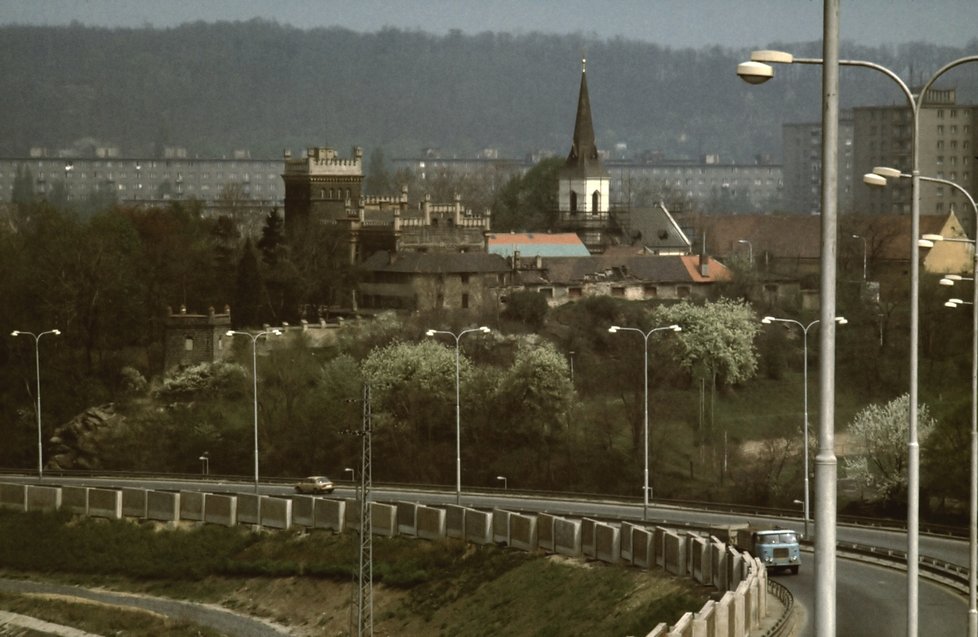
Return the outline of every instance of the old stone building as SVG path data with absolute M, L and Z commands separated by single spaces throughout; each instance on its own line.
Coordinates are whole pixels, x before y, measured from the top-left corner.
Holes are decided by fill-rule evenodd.
M 186 306 L 181 306 L 179 311 L 175 313 L 168 309 L 165 326 L 164 370 L 168 371 L 175 368 L 203 363 L 211 363 L 222 359 L 230 352 L 230 339 L 225 334 L 231 327 L 230 310 L 226 305 L 222 313 L 217 313 L 213 307 L 209 308 L 207 314 L 198 314 L 188 313 Z

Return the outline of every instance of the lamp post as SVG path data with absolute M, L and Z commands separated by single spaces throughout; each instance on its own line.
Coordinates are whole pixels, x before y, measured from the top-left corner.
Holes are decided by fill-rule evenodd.
M 64 168 L 65 176 L 65 199 L 66 201 L 70 200 L 70 189 L 69 180 L 70 172 L 74 169 L 73 163 L 69 161 L 70 162 L 65 162 Z
M 966 239 L 946 238 L 941 235 L 927 234 L 919 242 L 920 247 L 932 247 L 936 241 L 953 241 L 973 244 L 973 270 L 971 279 L 950 273 L 940 280 L 941 285 L 953 286 L 955 281 L 970 280 L 975 282 L 972 302 L 966 302 L 960 299 L 951 299 L 944 305 L 952 307 L 964 304 L 972 305 L 972 329 L 973 333 L 971 382 L 972 402 L 970 445 L 970 493 L 969 516 L 969 613 L 968 617 L 969 637 L 978 636 L 978 244 L 974 241 Z M 916 173 L 910 175 L 889 167 L 875 167 L 872 173 L 864 175 L 863 181 L 869 185 L 882 187 L 887 185 L 887 178 L 906 178 L 948 186 L 963 194 L 971 205 L 978 225 L 978 205 L 970 193 L 957 183 L 946 179 L 923 176 Z
M 42 336 L 49 334 L 57 336 L 61 334 L 60 330 L 56 329 L 52 329 L 35 334 L 31 332 L 17 330 L 11 331 L 11 336 L 17 337 L 23 335 L 29 336 L 33 338 L 35 349 L 36 389 L 37 442 L 37 456 L 38 460 L 37 469 L 39 479 L 43 479 L 43 455 L 42 432 L 41 401 L 40 369 L 39 358 L 39 341 Z
M 503 489 L 506 490 L 508 489 L 508 482 L 506 477 L 504 476 L 498 476 L 496 477 L 497 481 L 501 481 L 503 484 Z
M 936 80 L 950 70 L 965 63 L 978 61 L 978 54 L 959 58 L 944 65 L 927 80 L 916 95 L 898 75 L 888 68 L 872 62 L 857 60 L 834 60 L 835 65 L 869 68 L 882 73 L 897 83 L 906 98 L 912 113 L 911 142 L 912 146 L 911 181 L 910 311 L 909 360 L 910 371 L 908 445 L 907 582 L 907 637 L 918 637 L 919 581 L 919 449 L 918 434 L 919 274 L 919 261 L 917 257 L 917 238 L 919 234 L 920 201 L 919 178 L 919 145 L 920 111 L 929 90 Z M 823 65 L 826 73 L 831 65 L 828 60 L 813 58 L 797 58 L 785 51 L 753 51 L 750 61 L 738 65 L 737 73 L 746 81 L 757 85 L 772 78 L 774 74 L 770 64 L 806 64 Z M 969 613 L 969 637 L 978 637 L 978 614 Z M 835 154 L 823 153 L 823 172 L 837 161 Z M 835 555 L 828 555 L 823 551 L 822 559 L 827 561 Z M 829 13 L 828 5 L 832 0 L 826 0 L 826 17 Z M 815 571 L 819 569 L 818 552 Z M 826 605 L 831 604 L 826 593 Z M 817 631 L 821 629 L 816 621 Z
M 658 327 L 645 332 L 638 328 L 615 326 L 611 326 L 608 331 L 613 334 L 622 331 L 631 331 L 642 335 L 644 342 L 644 362 L 643 366 L 644 380 L 644 469 L 643 494 L 643 520 L 647 520 L 647 516 L 650 496 L 649 471 L 649 435 L 648 396 L 649 392 L 648 381 L 648 349 L 649 337 L 656 332 L 666 330 L 677 332 L 683 331 L 679 325 L 673 325 Z
M 867 243 L 866 238 L 858 234 L 852 234 L 850 238 L 857 239 L 862 239 L 863 253 L 862 263 L 863 273 L 863 281 L 865 282 L 867 279 Z
M 257 386 L 257 343 L 258 339 L 264 336 L 266 340 L 269 335 L 279 336 L 283 333 L 277 329 L 260 331 L 256 334 L 252 334 L 248 332 L 230 330 L 226 332 L 227 336 L 232 337 L 236 335 L 241 335 L 249 337 L 252 345 L 253 363 L 253 388 L 254 410 L 254 478 L 255 494 L 259 495 L 259 457 L 258 434 L 258 409 Z
M 750 240 L 744 239 L 738 239 L 738 243 L 742 244 L 746 244 L 748 248 L 748 258 L 749 268 L 753 270 L 753 255 L 752 244 Z
M 803 359 L 804 363 L 803 372 L 803 470 L 804 474 L 803 485 L 804 492 L 803 501 L 804 533 L 805 537 L 809 536 L 810 502 L 809 495 L 810 491 L 809 484 L 808 450 L 809 434 L 808 385 L 808 347 L 807 340 L 809 330 L 820 323 L 820 319 L 815 319 L 806 325 L 796 320 L 766 316 L 760 321 L 766 325 L 778 322 L 797 325 L 803 331 Z M 837 316 L 834 321 L 840 325 L 847 324 L 845 317 Z
M 460 440 L 460 340 L 463 335 L 475 332 L 488 333 L 492 330 L 486 326 L 463 330 L 457 334 L 450 331 L 430 329 L 426 331 L 425 335 L 430 337 L 439 334 L 444 334 L 453 337 L 455 341 L 455 393 L 456 431 L 456 504 L 460 506 L 461 490 L 461 463 Z
M 209 474 L 209 453 L 205 451 L 199 458 L 202 463 L 202 474 L 206 476 Z

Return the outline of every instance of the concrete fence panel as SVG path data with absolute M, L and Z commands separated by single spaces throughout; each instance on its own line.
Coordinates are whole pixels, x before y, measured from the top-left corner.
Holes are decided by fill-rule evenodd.
M 418 537 L 423 539 L 434 540 L 439 540 L 447 537 L 447 512 L 443 509 L 433 507 L 421 506 L 418 509 Z
M 557 554 L 576 558 L 582 556 L 581 525 L 580 521 L 561 518 L 554 519 L 554 549 Z
M 237 523 L 247 525 L 260 525 L 260 520 L 259 506 L 260 504 L 260 496 L 252 493 L 237 493 Z
M 537 532 L 537 525 L 538 521 L 535 516 L 512 513 L 509 518 L 509 523 L 510 547 L 528 552 L 534 551 L 538 545 Z
M 618 563 L 620 560 L 620 530 L 616 527 L 606 524 L 600 523 L 595 525 L 595 555 L 596 559 L 609 563 Z
M 342 532 L 344 528 L 346 511 L 346 501 L 321 498 L 315 498 L 313 502 L 314 518 L 314 528 L 331 530 L 335 532 Z
M 670 573 L 679 577 L 683 577 L 686 575 L 685 568 L 686 564 L 685 551 L 686 544 L 683 538 L 673 533 L 664 533 L 665 566 L 665 570 Z
M 292 501 L 292 522 L 294 526 L 302 527 L 306 529 L 310 529 L 315 527 L 315 500 L 319 499 L 314 496 L 298 495 L 289 496 Z
M 715 609 L 716 603 L 712 600 L 708 600 L 700 610 L 694 614 L 692 622 L 692 637 L 718 637 L 716 625 L 716 614 Z
M 537 531 L 538 547 L 543 550 L 550 552 L 554 552 L 554 526 L 555 516 L 544 513 L 537 514 Z
M 166 522 L 171 524 L 179 521 L 181 516 L 181 493 L 177 492 L 161 491 L 147 491 L 147 509 L 146 518 L 150 520 Z
M 735 590 L 738 585 L 744 578 L 745 562 L 742 554 L 731 547 L 727 548 L 727 564 L 728 568 L 727 585 L 727 590 Z
M 595 526 L 597 523 L 594 519 L 584 518 L 581 521 L 582 547 L 582 552 L 584 556 L 594 558 L 596 557 L 595 544 Z
M 636 566 L 648 570 L 654 568 L 654 541 L 655 535 L 654 531 L 643 528 L 633 527 L 631 531 L 632 555 L 632 563 Z
M 401 535 L 411 537 L 417 536 L 417 515 L 419 503 L 403 502 L 397 502 L 397 532 Z
M 733 599 L 730 608 L 729 625 L 731 637 L 746 637 L 748 629 L 745 605 L 745 594 L 744 587 L 738 586 L 734 592 Z
M 261 520 L 261 526 L 264 527 L 285 530 L 290 529 L 292 525 L 292 502 L 290 499 L 267 496 L 261 496 L 260 506 Z
M 12 483 L 0 483 L 0 508 L 18 511 L 27 511 L 27 485 Z
M 89 489 L 86 487 L 81 487 L 61 486 L 61 509 L 77 515 L 87 515 L 88 511 L 88 495 Z
M 688 571 L 691 577 L 698 583 L 703 584 L 707 583 L 704 574 L 706 570 L 705 564 L 710 559 L 707 550 L 707 542 L 705 538 L 699 537 L 693 537 L 688 545 Z
M 148 509 L 148 490 L 144 489 L 128 488 L 121 489 L 122 497 L 122 512 L 123 516 L 144 519 L 148 517 L 147 513 Z
M 206 523 L 230 527 L 237 524 L 237 497 L 233 495 L 204 493 L 203 520 Z
M 509 531 L 511 513 L 501 509 L 494 509 L 492 519 L 492 539 L 494 543 L 507 546 L 510 546 L 510 529 Z
M 631 564 L 633 560 L 632 541 L 632 530 L 640 527 L 623 521 L 620 525 L 620 537 L 621 539 L 620 554 L 622 561 Z
M 446 519 L 446 533 L 447 537 L 457 539 L 464 539 L 465 535 L 465 530 L 464 526 L 465 518 L 465 508 L 457 505 L 445 505 Z
M 370 514 L 371 516 L 371 530 L 372 534 L 390 538 L 396 536 L 398 531 L 397 510 L 397 506 L 391 504 L 387 504 L 376 502 L 371 502 Z
M 663 622 L 654 627 L 649 633 L 647 633 L 646 637 L 665 637 L 668 635 L 669 629 L 666 623 Z
M 346 512 L 344 530 L 357 531 L 360 529 L 361 517 L 361 501 L 357 499 L 351 499 L 344 499 Z
M 716 630 L 717 637 L 727 637 L 731 634 L 730 619 L 735 596 L 731 591 L 726 591 L 717 602 L 714 611 Z
M 195 491 L 184 491 L 180 493 L 179 503 L 180 511 L 180 519 L 184 520 L 204 522 L 204 498 L 203 493 Z
M 655 565 L 665 570 L 666 566 L 666 541 L 665 536 L 672 531 L 662 527 L 655 527 L 654 531 L 655 533 L 654 543 L 655 551 Z
M 62 493 L 61 488 L 43 486 L 27 485 L 27 511 L 44 511 L 49 512 L 61 509 Z
M 122 494 L 120 490 L 110 489 L 90 488 L 88 496 L 88 516 L 93 517 L 117 520 L 122 519 Z
M 473 509 L 466 509 L 464 515 L 465 540 L 480 545 L 492 544 L 492 525 L 493 517 L 491 512 L 480 511 Z
M 667 637 L 692 637 L 692 632 L 693 614 L 690 612 L 685 612 L 680 618 L 672 627 L 667 634 Z

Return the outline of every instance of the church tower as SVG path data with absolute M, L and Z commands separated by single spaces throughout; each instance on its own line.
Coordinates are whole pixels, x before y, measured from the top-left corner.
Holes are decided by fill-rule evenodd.
M 354 147 L 352 159 L 341 159 L 335 149 L 324 147 L 308 148 L 304 157 L 292 158 L 290 153 L 286 153 L 284 160 L 285 166 L 283 177 L 285 188 L 285 222 L 287 235 L 291 238 L 302 237 L 309 223 L 316 222 L 345 220 L 349 211 L 359 205 L 363 178 L 362 160 L 363 152 L 361 148 Z
M 609 198 L 610 176 L 600 160 L 596 144 L 586 77 L 586 60 L 582 60 L 581 82 L 571 149 L 564 165 L 559 172 L 558 195 L 559 216 L 561 229 L 578 232 L 586 245 L 591 249 L 604 243 L 603 237 L 608 226 L 610 206 Z

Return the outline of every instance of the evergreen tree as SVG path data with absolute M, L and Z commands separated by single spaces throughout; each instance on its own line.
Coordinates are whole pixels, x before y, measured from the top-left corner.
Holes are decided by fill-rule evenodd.
M 274 268 L 285 257 L 284 253 L 286 248 L 283 220 L 277 209 L 273 209 L 267 214 L 262 231 L 262 235 L 257 244 L 262 254 L 262 260 L 267 267 Z
M 250 239 L 247 239 L 238 264 L 234 295 L 234 303 L 232 307 L 232 323 L 235 328 L 254 327 L 261 324 L 261 311 L 266 297 L 262 275 L 254 248 Z

